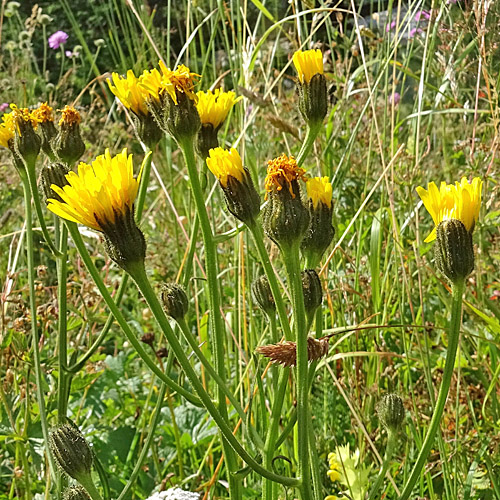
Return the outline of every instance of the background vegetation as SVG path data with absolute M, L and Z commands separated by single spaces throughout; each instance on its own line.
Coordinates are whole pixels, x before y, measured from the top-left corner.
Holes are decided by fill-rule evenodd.
M 141 71 L 156 65 L 160 54 L 171 67 L 182 61 L 201 76 L 199 89 L 222 86 L 243 96 L 221 133 L 227 148 L 235 142 L 262 193 L 267 160 L 284 153 L 297 154 L 305 131 L 297 107 L 291 54 L 300 47 L 322 49 L 332 102 L 324 130 L 305 166 L 312 175 L 328 175 L 333 183 L 335 242 L 321 274 L 325 287 L 326 334 L 333 334 L 329 356 L 319 365 L 311 394 L 317 450 L 323 460 L 324 495 L 341 491 L 326 476 L 328 452 L 345 443 L 359 452 L 359 467 L 371 465 L 373 477 L 377 473 L 386 437 L 374 410 L 382 394 L 396 391 L 404 400 L 407 413 L 406 425 L 391 473 L 400 489 L 417 454 L 431 413 L 446 350 L 450 293 L 433 266 L 432 245 L 423 243 L 433 223 L 420 207 L 414 188 L 433 180 L 453 182 L 463 176 L 480 176 L 484 181 L 482 214 L 475 232 L 476 270 L 468 280 L 459 361 L 439 436 L 419 486 L 421 497 L 432 499 L 500 499 L 499 402 L 500 311 L 498 171 L 499 167 L 500 3 L 486 1 L 389 3 L 401 13 L 396 27 L 380 15 L 373 16 L 371 25 L 351 14 L 354 3 L 266 2 L 95 0 L 76 2 L 2 2 L 0 74 L 2 102 L 30 106 L 47 100 L 55 109 L 74 102 L 83 115 L 82 127 L 89 161 L 109 147 L 115 153 L 126 147 L 135 152 L 137 165 L 143 153 L 130 124 L 104 83 L 110 72 Z M 0 246 L 2 282 L 0 348 L 0 498 L 40 498 L 48 491 L 46 461 L 35 394 L 25 261 L 22 191 L 6 150 L 0 168 Z M 116 498 L 126 483 L 146 440 L 158 394 L 157 381 L 140 361 L 115 324 L 103 343 L 74 379 L 68 413 L 85 433 L 108 476 L 111 498 Z M 148 242 L 148 266 L 156 282 L 178 280 L 187 286 L 191 302 L 188 323 L 205 341 L 207 324 L 201 241 L 197 246 L 192 266 L 187 256 L 195 206 L 189 194 L 184 164 L 175 144 L 167 137 L 158 148 L 142 226 Z M 226 498 L 225 478 L 217 466 L 221 455 L 215 427 L 205 412 L 168 393 L 152 443 L 135 484 L 126 498 L 147 498 L 155 488 L 177 485 L 213 498 Z M 250 236 L 235 230 L 219 246 L 223 298 L 235 392 L 246 406 L 266 365 L 253 352 L 268 334 L 267 322 L 250 296 L 250 282 L 261 273 Z M 40 341 L 49 423 L 56 424 L 57 282 L 55 264 L 37 232 L 37 297 Z M 78 360 L 102 329 L 109 313 L 75 251 L 69 262 L 69 355 Z M 168 348 L 134 286 L 128 286 L 121 307 L 138 335 L 156 333 L 152 347 L 160 362 Z M 208 175 L 211 220 L 218 235 L 233 231 L 237 221 L 223 209 L 222 195 Z M 106 256 L 96 234 L 89 231 L 83 235 L 110 288 L 116 289 L 122 275 Z M 60 29 L 70 36 L 62 50 L 51 50 L 46 37 Z M 248 478 L 245 498 L 259 498 L 259 485 Z M 386 498 L 398 498 L 395 488 L 386 481 Z M 423 10 L 429 13 L 415 29 L 415 16 Z M 265 420 L 265 401 L 261 401 L 261 412 L 252 418 Z M 174 364 L 171 376 L 185 382 Z

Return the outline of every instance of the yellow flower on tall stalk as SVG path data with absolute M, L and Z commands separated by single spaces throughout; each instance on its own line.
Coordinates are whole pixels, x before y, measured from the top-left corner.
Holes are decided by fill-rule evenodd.
M 141 78 L 137 78 L 132 70 L 128 70 L 125 78 L 121 77 L 118 73 L 112 73 L 112 77 L 111 80 L 106 80 L 111 91 L 121 102 L 126 108 L 130 110 L 138 116 L 145 116 L 148 114 L 148 110 L 146 100 L 149 94 L 144 88 L 139 85 Z
M 140 182 L 142 167 L 136 179 L 133 174 L 132 155 L 127 155 L 126 149 L 113 157 L 107 148 L 105 154 L 99 156 L 90 164 L 81 162 L 78 167 L 78 173 L 72 172 L 66 175 L 67 185 L 61 186 L 52 184 L 51 188 L 61 199 L 52 198 L 48 200 L 48 209 L 64 219 L 82 224 L 105 234 L 107 252 L 116 263 L 127 271 L 130 264 L 144 261 L 146 246 L 143 234 L 137 226 L 134 217 L 134 205 Z
M 464 225 L 468 232 L 472 232 L 478 219 L 480 210 L 482 189 L 482 180 L 478 177 L 474 178 L 470 184 L 465 176 L 460 181 L 453 184 L 447 184 L 445 181 L 441 182 L 439 189 L 434 182 L 429 182 L 427 190 L 420 186 L 416 189 L 424 205 L 430 214 L 436 226 L 424 241 L 429 242 L 436 239 L 436 228 L 442 221 L 454 219 L 461 221 Z
M 47 102 L 41 104 L 38 108 L 32 111 L 32 115 L 37 122 L 40 123 L 50 122 L 54 122 L 54 112 L 53 107 L 49 106 Z
M 237 218 L 248 225 L 250 225 L 254 223 L 260 211 L 260 198 L 255 188 L 249 172 L 243 165 L 240 155 L 236 149 L 224 150 L 223 148 L 217 147 L 209 151 L 209 155 L 206 160 L 208 168 L 217 178 L 223 190 L 228 210 Z
M 218 129 L 225 120 L 229 112 L 233 106 L 238 100 L 234 91 L 225 92 L 220 89 L 215 89 L 215 91 L 199 91 L 196 94 L 198 100 L 196 105 L 200 118 L 202 126 L 209 124 L 215 129 Z
M 299 50 L 295 52 L 292 59 L 297 72 L 298 77 L 301 83 L 309 84 L 314 75 L 319 74 L 323 74 L 324 70 L 323 61 L 323 55 L 320 49 L 314 49 L 305 51 Z

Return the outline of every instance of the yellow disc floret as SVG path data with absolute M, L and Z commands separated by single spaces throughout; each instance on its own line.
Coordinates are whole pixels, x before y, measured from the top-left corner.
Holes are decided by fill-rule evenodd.
M 268 193 L 275 190 L 280 191 L 286 186 L 293 198 L 295 196 L 291 183 L 296 180 L 301 179 L 305 182 L 307 179 L 304 169 L 298 166 L 294 157 L 292 156 L 288 157 L 286 154 L 282 154 L 281 156 L 272 160 L 268 161 L 267 175 L 265 180 L 266 198 Z
M 209 156 L 206 161 L 209 169 L 217 178 L 223 187 L 227 187 L 228 177 L 230 176 L 242 182 L 246 174 L 243 168 L 241 157 L 236 149 L 225 150 L 222 148 L 219 147 L 209 150 Z
M 114 223 L 116 219 L 131 210 L 137 194 L 141 173 L 136 180 L 133 175 L 133 168 L 132 155 L 127 155 L 126 149 L 115 156 L 111 156 L 109 149 L 106 149 L 105 154 L 97 157 L 90 165 L 82 162 L 78 167 L 78 173 L 71 172 L 65 176 L 69 184 L 62 188 L 54 184 L 50 187 L 62 198 L 62 202 L 55 199 L 48 199 L 48 209 L 57 215 L 67 220 L 83 224 L 98 231 L 103 231 L 103 227 Z
M 67 105 L 61 110 L 62 116 L 59 122 L 59 126 L 66 125 L 72 125 L 76 124 L 77 125 L 81 123 L 81 117 L 79 112 L 72 106 Z
M 465 176 L 460 183 L 456 181 L 455 185 L 441 182 L 439 190 L 434 182 L 429 183 L 427 191 L 422 187 L 417 187 L 417 192 L 422 200 L 424 205 L 430 214 L 436 226 L 440 224 L 444 220 L 455 219 L 460 220 L 468 231 L 472 232 L 478 219 L 481 202 L 482 184 L 482 180 L 476 176 L 470 184 Z M 425 242 L 433 241 L 436 237 L 436 227 L 425 240 Z
M 299 82 L 308 84 L 315 74 L 323 74 L 324 71 L 323 66 L 323 57 L 322 52 L 318 49 L 303 51 L 299 50 L 293 54 L 293 62 L 297 71 Z
M 121 102 L 125 107 L 137 115 L 142 115 L 144 116 L 148 114 L 148 109 L 146 104 L 146 100 L 148 93 L 139 85 L 140 79 L 137 78 L 132 70 L 128 70 L 125 79 L 116 73 L 112 73 L 112 80 L 106 80 L 111 91 Z
M 311 178 L 306 181 L 306 186 L 308 197 L 312 200 L 314 209 L 317 209 L 320 203 L 321 203 L 331 209 L 332 195 L 332 186 L 327 176 L 323 177 L 317 177 Z
M 40 123 L 53 122 L 54 120 L 54 114 L 53 107 L 49 106 L 47 102 L 43 103 L 36 109 L 32 113 L 33 117 Z
M 19 108 L 13 104 L 11 105 L 12 113 L 11 111 L 12 118 L 15 128 L 20 135 L 23 125 L 27 125 L 31 124 L 34 130 L 37 128 L 39 121 L 35 115 L 30 109 L 26 108 Z
M 211 124 L 215 130 L 223 123 L 232 107 L 237 101 L 236 94 L 232 91 L 224 92 L 217 88 L 215 91 L 199 91 L 196 95 L 198 99 L 196 106 L 202 125 L 207 124 Z

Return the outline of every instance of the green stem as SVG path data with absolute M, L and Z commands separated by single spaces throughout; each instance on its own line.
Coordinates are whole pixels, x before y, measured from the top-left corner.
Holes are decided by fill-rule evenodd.
M 249 226 L 252 235 L 259 255 L 260 260 L 269 283 L 273 297 L 275 301 L 278 315 L 286 340 L 292 340 L 292 334 L 284 302 L 281 293 L 277 278 L 265 247 L 263 234 L 261 225 L 256 223 L 256 224 Z
M 196 406 L 202 406 L 201 401 L 190 392 L 170 378 L 160 369 L 152 358 L 147 353 L 113 300 L 91 258 L 90 257 L 75 223 L 70 222 L 66 222 L 69 232 L 82 259 L 108 307 L 125 334 L 127 338 L 142 359 L 155 375 L 174 391 L 176 391 L 189 401 Z
M 56 260 L 57 270 L 58 288 L 57 292 L 58 306 L 58 367 L 59 373 L 58 396 L 58 421 L 60 424 L 64 423 L 66 418 L 71 376 L 67 371 L 67 241 L 68 235 L 66 226 L 60 220 L 56 220 L 56 224 L 61 224 L 61 229 L 59 237 L 59 250 L 61 254 L 61 258 Z
M 188 253 L 186 259 L 186 266 L 184 270 L 184 276 L 183 283 L 184 287 L 187 287 L 190 279 L 193 267 L 194 256 L 196 249 L 196 244 L 198 235 L 199 227 L 199 217 L 195 213 L 193 223 L 189 245 Z
M 205 198 L 200 183 L 193 146 L 193 140 L 190 138 L 179 142 L 182 150 L 187 168 L 203 238 L 205 254 L 205 267 L 207 276 L 210 311 L 210 329 L 215 369 L 222 381 L 226 382 L 225 345 L 225 330 L 220 309 L 220 303 L 216 247 L 214 243 L 212 229 L 205 205 Z M 237 471 L 238 466 L 234 452 L 223 438 L 222 442 L 228 473 L 230 496 L 233 500 L 242 499 L 241 480 L 233 474 Z M 223 419 L 227 422 L 229 421 L 223 386 L 217 385 L 217 397 L 218 409 Z
M 93 481 L 90 475 L 90 474 L 86 477 L 82 477 L 78 479 L 80 483 L 85 489 L 92 499 L 93 500 L 103 500 Z
M 189 329 L 185 319 L 176 319 L 177 322 L 186 340 L 208 373 L 213 379 L 217 385 L 222 387 L 225 395 L 229 400 L 243 421 L 247 421 L 247 416 L 244 411 L 239 402 L 234 395 L 228 388 L 225 382 L 220 377 L 206 358 L 199 347 L 196 340 Z
M 117 500 L 122 500 L 128 493 L 142 469 L 142 466 L 150 449 L 161 414 L 161 410 L 166 390 L 166 384 L 162 383 L 159 391 L 157 403 L 149 426 L 149 433 L 143 445 L 143 447 L 132 472 L 128 478 L 127 482 L 120 494 Z
M 39 193 L 36 181 L 35 161 L 31 164 L 25 162 L 27 177 L 37 216 L 43 236 L 53 255 L 57 257 L 62 257 L 62 254 L 56 248 L 49 233 L 42 210 Z
M 135 204 L 135 213 L 137 221 L 140 221 L 141 219 L 144 207 L 147 190 L 149 185 L 151 168 L 152 160 L 152 152 L 149 148 L 145 153 L 146 153 L 143 164 L 141 177 L 139 189 L 137 197 Z
M 301 500 L 311 500 L 311 477 L 309 463 L 309 428 L 310 422 L 308 402 L 309 385 L 308 376 L 307 324 L 303 293 L 298 245 L 294 245 L 282 251 L 282 254 L 286 269 L 292 297 L 294 318 L 294 331 L 297 348 L 296 379 L 297 395 L 297 424 L 298 440 L 297 444 L 298 450 L 298 474 L 302 481 L 301 488 Z
M 387 472 L 395 450 L 397 442 L 397 434 L 389 429 L 388 434 L 388 440 L 383 462 L 382 467 L 372 488 L 369 495 L 368 500 L 376 500 L 379 490 L 382 485 Z
M 461 279 L 452 285 L 452 307 L 447 352 L 441 385 L 432 418 L 424 441 L 418 457 L 410 476 L 399 499 L 400 500 L 408 500 L 424 466 L 433 443 L 440 424 L 450 386 L 452 376 L 459 343 L 459 336 L 461 321 L 463 293 L 465 288 L 465 280 Z
M 43 382 L 39 344 L 35 284 L 35 272 L 33 242 L 32 214 L 31 209 L 31 196 L 28 178 L 25 173 L 20 171 L 20 175 L 23 187 L 25 210 L 26 234 L 27 265 L 28 271 L 30 313 L 35 376 L 36 382 L 36 394 L 45 449 L 49 461 L 52 477 L 56 478 L 56 468 L 55 463 L 49 448 L 49 434 L 44 396 Z
M 239 456 L 253 469 L 259 474 L 270 479 L 286 486 L 297 486 L 300 482 L 296 479 L 278 475 L 267 470 L 253 459 L 243 447 L 238 440 L 233 434 L 227 422 L 222 416 L 204 388 L 183 350 L 163 311 L 162 307 L 148 279 L 142 262 L 129 266 L 129 271 L 146 301 L 159 325 L 163 331 L 170 346 L 197 394 L 218 427 L 225 440 L 229 443 Z
M 280 372 L 277 391 L 275 393 L 275 397 L 271 415 L 271 421 L 268 430 L 264 447 L 263 466 L 270 470 L 272 466 L 272 461 L 276 451 L 276 443 L 278 435 L 279 424 L 283 413 L 282 411 L 287 385 L 288 387 L 289 368 L 284 367 Z M 263 487 L 263 500 L 275 500 L 277 491 L 276 492 L 275 483 L 264 478 Z
M 297 157 L 297 164 L 300 168 L 311 149 L 318 134 L 322 127 L 322 122 L 319 122 L 312 125 L 312 126 L 308 124 L 305 140 L 304 141 Z

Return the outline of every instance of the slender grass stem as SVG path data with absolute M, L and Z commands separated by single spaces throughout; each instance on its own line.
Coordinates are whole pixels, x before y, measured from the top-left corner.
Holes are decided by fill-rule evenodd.
M 387 445 L 381 470 L 380 470 L 376 480 L 372 487 L 367 500 L 374 500 L 378 498 L 379 490 L 383 483 L 385 477 L 390 465 L 397 443 L 397 435 L 394 431 L 388 430 L 388 438 Z
M 216 248 L 210 222 L 205 205 L 205 199 L 200 183 L 193 146 L 193 139 L 182 140 L 180 144 L 188 171 L 197 213 L 203 238 L 205 254 L 205 265 L 207 276 L 210 311 L 211 336 L 215 368 L 222 381 L 226 381 L 225 346 L 225 331 L 220 310 L 220 302 Z M 230 495 L 233 500 L 242 499 L 241 480 L 233 475 L 238 468 L 234 452 L 227 444 L 223 437 L 223 444 L 224 454 L 228 470 L 228 475 L 230 486 Z M 217 385 L 217 399 L 219 412 L 225 421 L 229 421 L 223 387 Z
M 401 494 L 399 500 L 408 500 L 424 466 L 433 443 L 440 424 L 450 386 L 452 376 L 459 343 L 462 308 L 463 294 L 465 287 L 465 280 L 459 280 L 452 285 L 452 306 L 448 342 L 448 347 L 441 385 L 431 421 L 424 441 L 416 462 Z
M 68 230 L 83 261 L 92 277 L 104 300 L 129 341 L 135 349 L 140 357 L 157 377 L 165 383 L 173 390 L 176 391 L 189 401 L 196 406 L 202 406 L 201 401 L 194 395 L 169 377 L 160 369 L 152 358 L 147 353 L 127 322 L 125 318 L 113 300 L 91 258 L 86 249 L 83 241 L 75 223 L 66 222 Z
M 30 309 L 33 353 L 33 360 L 36 383 L 36 394 L 45 449 L 50 466 L 50 473 L 55 480 L 57 468 L 49 448 L 49 434 L 44 395 L 43 382 L 43 376 L 41 366 L 41 360 L 39 346 L 35 284 L 35 272 L 33 242 L 32 214 L 31 207 L 31 195 L 29 181 L 26 172 L 22 171 L 20 175 L 23 187 L 24 200 L 25 206 L 26 232 L 26 243 Z
M 302 500 L 311 500 L 311 477 L 309 463 L 309 428 L 310 422 L 308 400 L 309 390 L 308 367 L 307 334 L 307 323 L 304 303 L 298 245 L 294 245 L 282 252 L 292 296 L 294 319 L 294 331 L 297 348 L 296 381 L 297 393 L 297 402 L 298 462 L 298 473 L 302 482 L 300 490 Z

